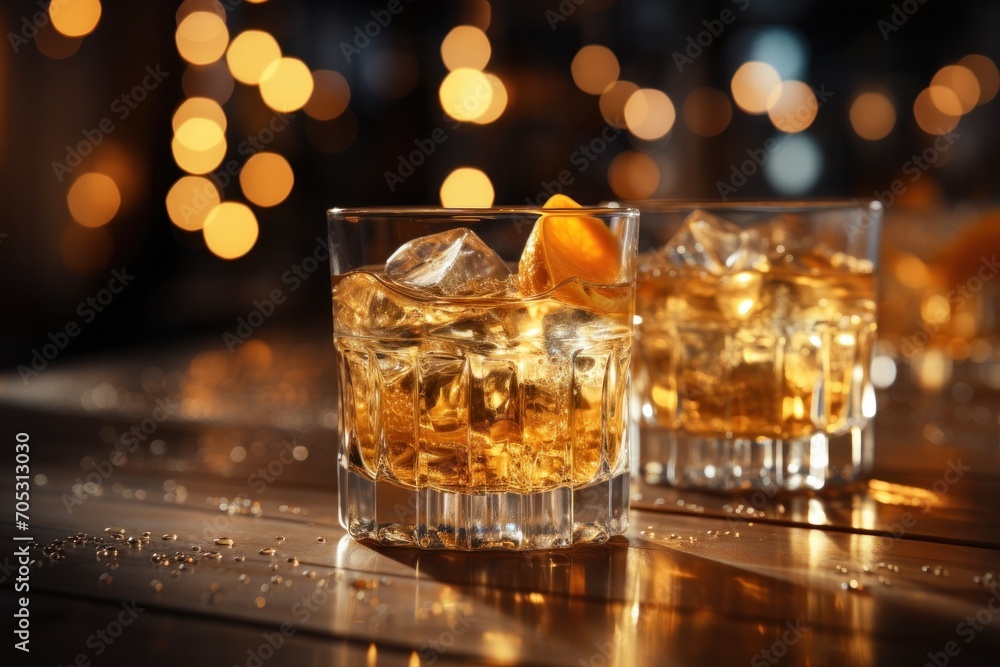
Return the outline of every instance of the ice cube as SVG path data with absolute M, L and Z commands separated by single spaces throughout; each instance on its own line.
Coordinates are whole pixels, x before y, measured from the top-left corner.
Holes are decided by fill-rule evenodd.
M 663 250 L 662 256 L 672 266 L 697 268 L 718 276 L 745 271 L 766 258 L 759 234 L 752 230 L 744 230 L 730 222 L 701 210 L 696 210 L 687 217 Z
M 506 291 L 507 280 L 512 273 L 507 263 L 468 228 L 459 228 L 414 239 L 401 246 L 388 260 L 385 267 L 385 274 L 396 282 L 436 294 L 451 296 L 490 296 Z
M 335 285 L 333 296 L 334 324 L 336 334 L 352 336 L 387 336 L 400 339 L 418 337 L 421 333 L 425 317 L 419 304 L 401 294 L 395 292 L 372 274 L 365 272 L 347 274 Z

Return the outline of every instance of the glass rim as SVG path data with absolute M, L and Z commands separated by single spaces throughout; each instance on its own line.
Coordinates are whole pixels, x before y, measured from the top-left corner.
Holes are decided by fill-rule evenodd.
M 634 208 L 640 211 L 658 212 L 703 209 L 715 210 L 719 209 L 764 212 L 797 212 L 851 210 L 866 210 L 872 213 L 881 213 L 885 210 L 880 200 L 863 198 L 826 198 L 828 199 L 774 200 L 748 199 L 744 200 L 698 200 L 676 199 L 624 200 L 620 203 L 625 207 Z M 612 200 L 609 204 L 617 203 Z
M 454 208 L 423 206 L 365 207 L 348 207 L 344 208 L 334 207 L 327 210 L 327 216 L 336 219 L 342 219 L 350 217 L 370 217 L 393 218 L 419 217 L 434 219 L 448 219 L 464 217 L 540 216 L 545 215 L 569 215 L 608 216 L 637 218 L 641 211 L 630 203 L 622 206 L 586 206 L 578 208 L 546 208 L 526 206 L 502 206 L 475 208 Z

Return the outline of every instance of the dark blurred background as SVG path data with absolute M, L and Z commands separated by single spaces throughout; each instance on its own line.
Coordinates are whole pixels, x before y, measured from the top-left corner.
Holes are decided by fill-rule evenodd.
M 223 334 L 266 333 L 290 330 L 322 342 L 330 337 L 324 210 L 332 206 L 525 204 L 561 189 L 583 203 L 616 198 L 879 197 L 893 218 L 912 210 L 901 237 L 951 240 L 970 227 L 973 251 L 996 246 L 1000 221 L 988 213 L 995 199 L 1000 131 L 998 111 L 1000 4 L 989 1 L 820 2 L 811 0 L 543 0 L 539 2 L 320 2 L 316 0 L 129 2 L 117 0 L 18 1 L 0 8 L 0 91 L 1 280 L 0 367 L 58 365 L 86 352 L 165 346 L 182 339 L 217 336 L 220 346 L 238 346 Z M 907 254 L 898 272 L 918 290 L 927 284 Z M 964 281 L 963 272 L 945 273 L 943 281 Z M 944 245 L 922 249 L 924 263 Z

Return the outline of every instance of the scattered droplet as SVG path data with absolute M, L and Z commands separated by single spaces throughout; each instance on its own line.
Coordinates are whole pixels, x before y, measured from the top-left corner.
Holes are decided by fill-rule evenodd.
M 215 545 L 220 546 L 232 547 L 234 543 L 233 539 L 226 537 L 219 537 L 214 540 Z
M 108 573 L 102 573 L 99 578 L 100 582 L 106 585 L 111 585 L 114 580 L 113 576 Z
M 122 535 L 126 532 L 124 528 L 112 527 L 106 527 L 104 530 L 105 533 Z
M 291 557 L 287 558 L 287 563 L 288 563 L 294 567 L 296 567 L 300 565 L 299 560 L 295 557 Z
M 166 533 L 168 534 L 163 534 L 161 539 L 165 541 L 173 541 L 178 539 L 178 538 L 177 534 L 173 533 Z
M 156 592 L 161 592 L 163 589 L 163 584 L 159 580 L 155 579 L 150 582 L 151 588 Z
M 286 540 L 285 536 L 281 535 L 276 535 L 275 538 L 276 542 L 281 543 L 282 543 Z
M 199 546 L 197 545 L 193 545 L 190 547 L 190 551 L 195 552 L 199 552 L 203 549 Z
M 325 537 L 320 536 L 316 538 L 316 541 L 319 543 L 326 543 L 326 541 Z
M 241 563 L 245 561 L 245 556 L 241 555 L 237 555 L 236 557 L 235 555 L 233 560 L 236 562 L 240 562 Z
M 275 549 L 271 547 L 266 547 L 259 550 L 259 555 L 272 556 L 276 553 Z

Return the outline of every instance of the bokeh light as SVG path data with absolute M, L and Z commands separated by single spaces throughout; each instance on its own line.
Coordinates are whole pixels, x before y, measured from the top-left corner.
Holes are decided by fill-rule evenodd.
M 235 79 L 247 85 L 258 85 L 265 69 L 273 62 L 283 56 L 280 47 L 272 35 L 266 32 L 258 30 L 246 30 L 235 37 L 230 44 L 226 53 L 226 60 L 230 71 Z
M 57 31 L 50 23 L 39 27 L 34 41 L 37 48 L 43 55 L 53 59 L 64 59 L 76 54 L 83 42 L 83 37 L 68 37 Z
M 768 109 L 769 101 L 776 101 L 775 90 L 781 86 L 781 79 L 775 68 L 767 63 L 756 61 L 750 61 L 740 66 L 734 74 L 731 81 L 731 89 L 734 100 L 739 108 L 750 114 L 764 114 Z
M 468 68 L 481 70 L 485 68 L 491 56 L 491 47 L 488 37 L 480 28 L 470 25 L 461 25 L 452 29 L 443 40 L 441 47 L 441 56 L 446 68 L 451 71 L 461 68 Z
M 204 11 L 196 11 L 186 16 L 178 26 L 175 36 L 175 40 L 179 53 L 187 62 L 198 65 L 207 65 L 220 59 L 225 52 L 229 42 L 228 30 L 225 21 L 216 14 Z
M 350 100 L 350 89 L 348 83 L 342 74 L 333 70 L 317 70 L 312 73 L 314 85 L 313 92 L 304 108 L 305 113 L 316 120 L 331 120 L 339 116 L 346 110 Z
M 793 29 L 782 26 L 771 26 L 758 31 L 752 40 L 749 52 L 749 60 L 764 62 L 774 67 L 782 79 L 796 79 L 805 75 L 807 64 L 807 44 L 801 35 Z
M 490 103 L 482 115 L 472 119 L 472 122 L 479 124 L 488 124 L 493 122 L 499 118 L 506 108 L 508 101 L 508 96 L 506 88 L 501 79 L 493 74 L 486 72 L 485 74 L 492 88 Z
M 728 127 L 732 117 L 732 107 L 728 97 L 720 90 L 709 87 L 702 87 L 694 90 L 685 99 L 682 109 L 682 114 L 687 125 L 692 132 L 699 136 L 710 137 L 720 134 Z
M 599 105 L 602 116 L 609 125 L 618 128 L 625 128 L 626 124 L 624 111 L 626 103 L 635 92 L 639 90 L 638 85 L 628 81 L 618 80 L 600 96 Z
M 669 132 L 676 120 L 676 112 L 673 104 L 669 97 L 663 92 L 655 89 L 640 89 L 633 93 L 629 98 L 624 110 L 624 115 L 628 129 L 639 139 L 648 140 L 655 140 L 661 138 Z
M 977 54 L 971 54 L 959 60 L 957 64 L 967 68 L 975 74 L 980 88 L 979 105 L 985 104 L 994 98 L 1000 88 L 1000 72 L 993 60 L 985 56 Z
M 219 166 L 224 158 L 227 150 L 227 144 L 224 139 L 206 150 L 192 150 L 179 141 L 176 135 L 172 140 L 171 145 L 172 153 L 177 164 L 182 170 L 192 174 L 205 174 Z
M 172 118 L 172 127 L 175 134 L 186 121 L 197 118 L 209 120 L 215 124 L 224 132 L 227 127 L 227 118 L 221 106 L 213 99 L 201 97 L 192 97 L 181 103 L 176 110 Z
M 99 227 L 111 221 L 117 213 L 121 204 L 121 196 L 118 186 L 111 177 L 102 173 L 90 172 L 81 175 L 73 182 L 67 194 L 67 203 L 70 213 L 76 222 L 85 227 Z
M 487 76 L 483 72 L 469 68 L 460 68 L 449 73 L 442 82 L 439 91 L 439 97 L 443 110 L 451 117 L 460 121 L 471 121 L 485 114 L 492 104 L 493 88 Z
M 785 195 L 801 195 L 811 189 L 818 181 L 822 172 L 822 152 L 817 141 L 807 134 L 795 134 L 780 139 L 780 148 L 776 149 L 764 165 L 764 171 L 767 182 L 779 193 Z
M 210 211 L 221 203 L 219 190 L 211 180 L 198 176 L 182 176 L 170 189 L 166 197 L 166 207 L 171 221 L 178 227 L 187 231 L 197 231 L 203 228 L 205 219 Z
M 650 155 L 637 151 L 626 151 L 619 154 L 611 161 L 608 171 L 609 184 L 616 195 L 625 199 L 637 200 L 649 197 L 654 194 L 660 184 L 660 171 L 658 165 Z
M 914 102 L 913 109 L 914 117 L 919 127 L 925 132 L 929 134 L 939 135 L 948 133 L 957 127 L 959 120 L 958 116 L 943 113 L 933 102 L 930 89 L 926 88 L 919 93 Z
M 291 192 L 294 181 L 294 175 L 290 163 L 282 156 L 272 152 L 258 152 L 248 159 L 242 169 L 239 176 L 240 185 L 245 196 L 253 203 L 259 206 L 266 207 L 275 206 L 285 200 Z
M 618 60 L 612 51 L 606 47 L 599 45 L 588 45 L 580 49 L 575 56 L 571 64 L 572 78 L 579 89 L 589 94 L 600 95 L 606 91 L 618 78 L 620 71 Z
M 213 120 L 201 117 L 193 117 L 183 122 L 175 133 L 176 140 L 183 146 L 191 151 L 200 152 L 208 151 L 225 140 L 224 130 Z
M 251 250 L 255 244 L 259 233 L 258 222 L 252 210 L 244 204 L 237 202 L 222 202 L 211 210 L 206 217 L 202 231 L 208 249 L 218 257 L 229 260 L 241 257 Z
M 488 176 L 481 170 L 469 167 L 462 167 L 454 170 L 446 177 L 440 189 L 440 197 L 442 206 L 452 208 L 479 208 L 492 206 L 495 194 L 493 186 Z
M 92 32 L 98 24 L 102 13 L 102 7 L 99 0 L 57 0 L 49 4 L 49 13 L 53 27 L 62 34 L 68 37 L 82 37 Z
M 852 103 L 849 114 L 851 124 L 854 130 L 861 138 L 872 141 L 880 140 L 891 132 L 896 122 L 896 113 L 892 103 L 886 95 L 878 92 L 866 92 L 857 96 Z
M 767 112 L 771 121 L 778 130 L 789 133 L 794 133 L 803 131 L 809 127 L 815 119 L 818 111 L 818 102 L 811 88 L 806 84 L 800 81 L 785 81 L 772 92 L 772 98 L 768 102 Z
M 308 101 L 312 94 L 314 86 L 311 72 L 304 62 L 298 59 L 289 57 L 283 57 L 272 62 L 265 68 L 259 83 L 261 96 L 266 104 L 276 111 L 288 113 L 302 108 Z
M 955 116 L 966 114 L 976 106 L 980 97 L 981 90 L 976 75 L 969 69 L 963 66 L 952 65 L 944 67 L 937 72 L 933 78 L 929 89 L 932 101 L 939 111 L 948 115 Z

